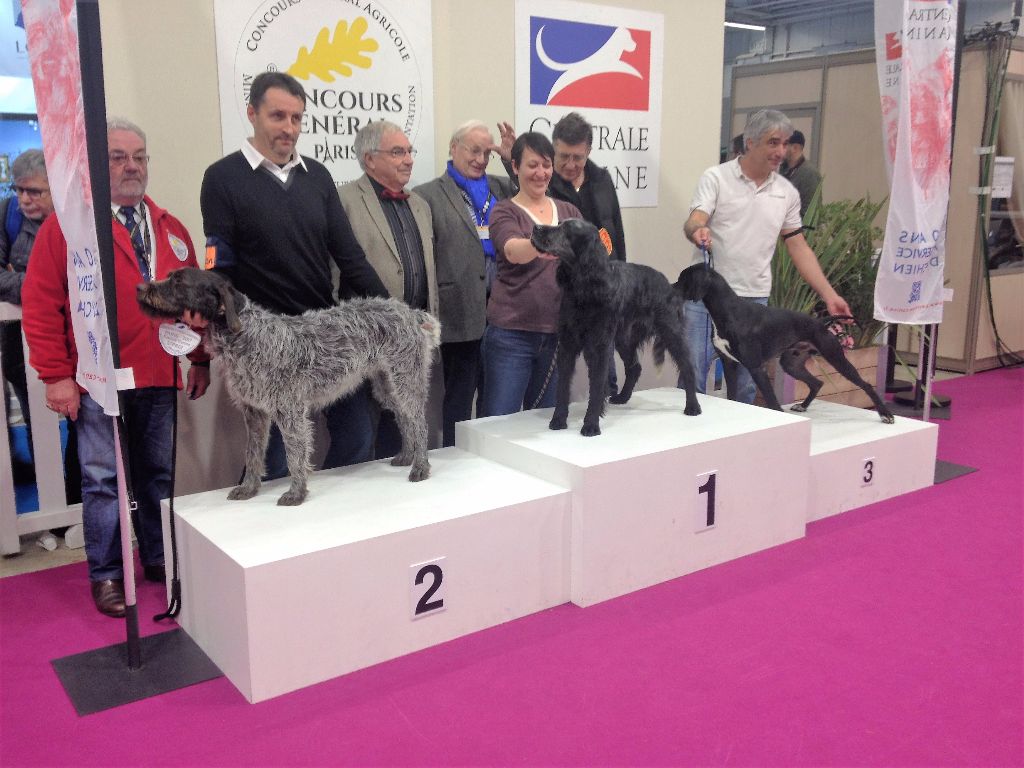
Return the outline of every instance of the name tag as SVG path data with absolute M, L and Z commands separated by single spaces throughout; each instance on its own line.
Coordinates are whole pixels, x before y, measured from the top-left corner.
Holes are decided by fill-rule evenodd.
M 189 353 L 197 347 L 201 340 L 201 336 L 193 331 L 182 322 L 160 324 L 158 331 L 159 341 L 164 350 L 169 354 L 175 357 Z
M 476 227 L 479 239 L 484 240 L 490 240 L 489 230 L 489 226 L 483 225 L 479 225 Z

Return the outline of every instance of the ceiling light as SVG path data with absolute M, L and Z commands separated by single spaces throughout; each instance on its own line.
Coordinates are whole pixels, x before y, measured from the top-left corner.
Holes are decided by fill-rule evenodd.
M 723 25 L 726 27 L 758 31 L 765 31 L 766 27 L 762 25 L 747 24 L 743 23 L 731 22 L 726 21 Z

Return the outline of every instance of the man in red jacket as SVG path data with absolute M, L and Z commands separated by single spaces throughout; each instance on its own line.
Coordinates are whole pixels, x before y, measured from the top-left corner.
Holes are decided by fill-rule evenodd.
M 197 264 L 190 236 L 183 225 L 144 194 L 149 178 L 145 135 L 139 127 L 125 120 L 111 120 L 107 125 L 120 367 L 131 371 L 132 388 L 123 390 L 124 439 L 131 466 L 130 480 L 138 507 L 132 516 L 146 580 L 163 583 L 165 578 L 160 501 L 170 495 L 171 437 L 174 398 L 181 382 L 177 361 L 160 347 L 157 324 L 143 315 L 135 299 L 137 285 L 145 280 L 165 278 L 170 271 Z M 86 550 L 94 602 L 100 613 L 123 617 L 125 610 L 112 418 L 76 383 L 77 353 L 72 328 L 68 289 L 67 244 L 56 215 L 48 217 L 38 234 L 23 287 L 23 328 L 30 350 L 29 362 L 46 385 L 46 406 L 76 424 L 82 475 L 83 518 Z M 204 394 L 209 384 L 209 357 L 199 348 L 191 353 L 186 391 L 192 400 Z

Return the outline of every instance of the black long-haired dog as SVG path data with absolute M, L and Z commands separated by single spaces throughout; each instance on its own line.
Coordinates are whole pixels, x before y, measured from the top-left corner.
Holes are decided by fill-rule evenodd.
M 714 324 L 714 343 L 721 359 L 729 398 L 735 399 L 738 364 L 747 368 L 768 406 L 777 410 L 782 410 L 764 368 L 764 363 L 778 355 L 781 368 L 792 377 L 807 384 L 810 391 L 804 402 L 791 406 L 791 411 L 804 412 L 817 395 L 823 383 L 806 369 L 806 360 L 817 351 L 842 375 L 870 396 L 883 422 L 894 423 L 894 417 L 880 396 L 859 374 L 845 356 L 840 342 L 828 329 L 829 322 L 837 318 L 816 318 L 790 310 L 765 306 L 739 298 L 722 276 L 707 266 L 699 264 L 683 270 L 673 288 L 686 300 L 703 301 Z
M 666 350 L 683 376 L 686 399 L 684 411 L 686 415 L 699 415 L 701 410 L 696 397 L 695 378 L 685 339 L 682 302 L 662 273 L 647 266 L 611 260 L 595 226 L 581 219 L 569 219 L 554 227 L 535 226 L 531 240 L 537 250 L 559 257 L 556 278 L 562 292 L 559 316 L 557 367 L 558 377 L 556 405 L 549 426 L 553 430 L 566 429 L 571 384 L 576 360 L 581 352 L 587 365 L 589 380 L 589 399 L 581 434 L 591 436 L 601 434 L 599 421 L 604 409 L 607 374 L 612 341 L 624 364 L 625 378 L 620 392 L 609 399 L 614 404 L 628 403 L 641 372 L 638 354 L 642 345 L 653 340 L 656 362 L 661 365 Z

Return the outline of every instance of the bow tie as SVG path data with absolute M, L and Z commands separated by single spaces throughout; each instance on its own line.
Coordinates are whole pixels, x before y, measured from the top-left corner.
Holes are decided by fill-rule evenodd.
M 384 187 L 381 191 L 381 198 L 388 200 L 404 200 L 408 198 L 409 194 L 403 191 L 395 192 Z

